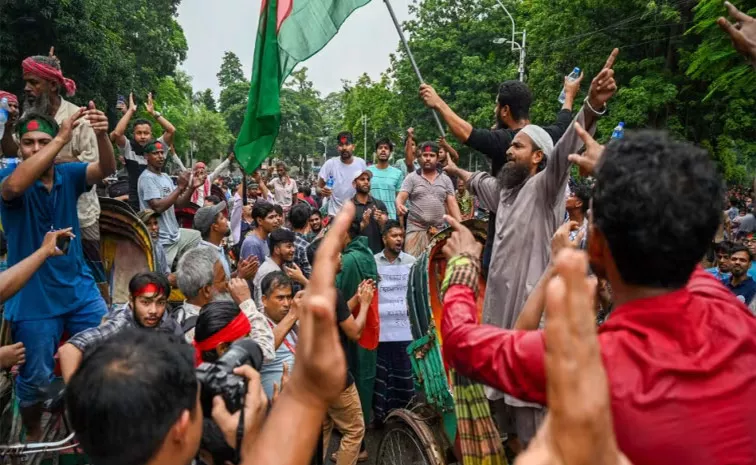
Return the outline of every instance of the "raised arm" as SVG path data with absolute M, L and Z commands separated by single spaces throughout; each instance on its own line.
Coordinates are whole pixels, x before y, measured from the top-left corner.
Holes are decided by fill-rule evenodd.
M 355 296 L 348 301 L 349 310 L 352 311 L 356 308 L 359 308 L 357 316 L 351 316 L 345 320 L 338 324 L 350 340 L 357 341 L 361 338 L 366 322 L 369 307 L 374 295 L 375 289 L 374 284 L 372 280 L 366 280 L 361 283 Z
M 162 136 L 163 140 L 167 145 L 172 146 L 174 137 L 176 131 L 175 127 L 163 116 L 155 111 L 152 93 L 148 93 L 148 99 L 145 105 L 147 112 L 154 117 L 155 117 L 156 121 L 160 124 L 164 131 Z
M 59 237 L 74 237 L 71 228 L 61 230 L 48 232 L 45 236 L 41 247 L 32 254 L 23 260 L 0 274 L 0 302 L 5 302 L 18 292 L 29 280 L 48 258 L 64 254 L 56 246 L 56 242 Z
M 405 166 L 408 174 L 415 170 L 414 165 L 416 150 L 416 143 L 414 133 L 414 128 L 409 128 L 407 131 L 404 149 L 405 158 L 404 159 Z
M 82 108 L 65 121 L 61 125 L 57 135 L 34 155 L 18 165 L 16 169 L 2 182 L 2 198 L 7 202 L 21 196 L 44 172 L 50 168 L 59 152 L 72 138 L 72 132 L 75 126 L 81 123 L 79 120 L 84 114 L 84 109 Z M 25 143 L 22 138 L 21 144 Z
M 461 214 L 458 203 L 457 204 L 456 198 L 454 194 L 447 194 L 446 201 L 446 208 L 447 214 L 458 221 L 462 221 Z
M 122 149 L 125 146 L 127 139 L 125 135 L 130 122 L 137 110 L 137 107 L 133 99 L 133 93 L 130 93 L 129 98 L 129 106 L 117 124 L 114 130 L 110 134 L 110 140 Z
M 91 128 L 82 128 L 82 130 L 93 131 L 96 141 L 96 148 L 98 155 L 97 160 L 88 163 L 86 173 L 87 183 L 91 186 L 96 184 L 112 174 L 116 171 L 116 161 L 112 144 L 108 136 L 108 122 L 107 118 L 103 112 L 96 109 L 94 102 L 90 101 L 88 109 L 84 113 L 84 118 L 88 121 Z
M 438 112 L 449 128 L 450 132 L 455 136 L 459 142 L 466 143 L 473 131 L 473 126 L 455 113 L 438 95 L 433 87 L 427 84 L 420 85 L 420 97 L 424 102 L 426 106 Z
M 223 162 L 219 164 L 213 172 L 208 175 L 208 179 L 212 182 L 226 169 L 227 169 L 229 165 L 235 158 L 233 154 L 230 154 Z

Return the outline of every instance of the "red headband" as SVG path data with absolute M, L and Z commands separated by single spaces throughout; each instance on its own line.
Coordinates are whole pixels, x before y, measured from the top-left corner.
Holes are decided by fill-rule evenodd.
M 196 162 L 195 168 L 199 169 L 202 168 L 206 168 L 206 164 L 203 162 L 198 162 L 197 164 Z
M 13 103 L 18 104 L 18 100 L 17 96 L 9 92 L 4 91 L 0 90 L 0 99 L 5 98 L 7 99 L 9 103 Z
M 65 88 L 67 96 L 73 96 L 76 91 L 76 85 L 74 81 L 64 77 L 61 71 L 49 65 L 37 62 L 31 56 L 23 60 L 22 65 L 23 72 L 35 75 L 45 80 L 58 82 L 60 84 Z
M 340 143 L 342 144 L 346 144 L 348 140 L 346 136 L 342 136 L 340 139 Z
M 155 283 L 149 283 L 134 292 L 133 297 L 136 297 L 149 294 L 158 294 L 163 292 L 163 289 Z
M 218 332 L 209 338 L 201 342 L 193 341 L 193 345 L 195 349 L 195 365 L 198 366 L 202 363 L 201 354 L 203 352 L 213 350 L 222 343 L 229 343 L 248 335 L 251 330 L 251 326 L 247 317 L 243 312 L 240 312 L 235 319 Z
M 435 153 L 432 146 L 430 145 L 426 145 L 423 150 L 424 153 Z

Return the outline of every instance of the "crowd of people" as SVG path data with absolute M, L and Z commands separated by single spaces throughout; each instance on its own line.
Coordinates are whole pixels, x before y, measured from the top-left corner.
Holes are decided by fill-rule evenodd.
M 455 113 L 429 84 L 420 86 L 419 99 L 438 113 L 458 142 L 489 157 L 491 171 L 469 172 L 456 165 L 460 157 L 447 139 L 419 141 L 408 128 L 398 162 L 391 139 L 376 140 L 373 161 L 355 157 L 353 134 L 343 131 L 334 142 L 339 155 L 324 162 L 312 187 L 306 178 L 295 179 L 281 160 L 235 187 L 222 175 L 235 161 L 232 153 L 211 173 L 202 162 L 186 170 L 172 145 L 176 130 L 147 97 L 146 109 L 164 132 L 155 139 L 152 120 L 133 119 L 137 108 L 131 95 L 115 127 L 92 101 L 82 108 L 64 99 L 76 92 L 53 52 L 23 60 L 24 98 L 0 91 L 12 106 L 2 143 L 3 157 L 20 159 L 0 172 L 0 218 L 7 241 L 8 269 L 0 275 L 0 296 L 13 343 L 0 348 L 0 368 L 17 370 L 14 387 L 28 443 L 40 440 L 45 390 L 59 372 L 66 384 L 67 411 L 82 448 L 94 463 L 269 463 L 300 464 L 331 459 L 338 465 L 351 465 L 368 459 L 365 431 L 382 425 L 392 410 L 409 406 L 417 396 L 408 346 L 412 342 L 407 297 L 411 268 L 440 229 L 453 229 L 443 249 L 447 258 L 441 330 L 446 366 L 486 386 L 487 406 L 504 442 L 481 459 L 492 462 L 505 448 L 522 463 L 615 463 L 664 464 L 679 460 L 745 464 L 756 460 L 756 264 L 756 229 L 752 190 L 725 190 L 707 151 L 655 131 L 632 132 L 603 146 L 592 137 L 617 88 L 613 68 L 619 52 L 616 48 L 591 82 L 579 111 L 572 113 L 584 77 L 565 81 L 565 100 L 552 125 L 540 126 L 530 122 L 531 91 L 520 81 L 505 81 L 496 96 L 496 127 L 479 130 Z M 117 170 L 116 149 L 129 177 L 127 202 L 150 233 L 156 269 L 139 271 L 130 279 L 126 304 L 111 305 L 100 256 L 99 201 L 94 187 Z M 218 395 L 205 405 L 201 393 L 210 382 L 197 374 L 226 368 L 224 360 L 239 353 L 256 362 L 228 367 L 247 384 L 240 400 Z M 726 4 L 736 23 L 719 20 L 740 53 L 756 61 L 756 20 Z M 479 208 L 488 212 L 488 241 L 481 245 L 462 222 L 476 216 Z M 195 205 L 192 228 L 182 228 L 175 210 Z M 175 180 L 165 171 L 169 153 L 179 172 Z M 328 451 L 333 429 L 342 434 L 336 451 Z M 181 290 L 184 302 L 168 302 L 172 289 Z M 485 296 L 478 296 L 481 276 L 486 280 Z M 222 198 L 211 194 L 213 183 L 221 187 Z

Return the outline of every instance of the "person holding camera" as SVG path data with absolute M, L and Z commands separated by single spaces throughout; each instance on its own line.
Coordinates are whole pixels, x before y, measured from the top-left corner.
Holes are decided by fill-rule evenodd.
M 171 287 L 166 277 L 161 274 L 153 272 L 137 273 L 129 282 L 129 303 L 112 311 L 101 325 L 81 332 L 69 339 L 59 350 L 59 357 L 64 381 L 68 382 L 81 362 L 82 356 L 87 350 L 127 328 L 136 328 L 153 330 L 157 332 L 181 336 L 183 332 L 180 326 L 166 309 Z
M 85 355 L 79 368 L 70 381 L 65 398 L 68 414 L 80 445 L 93 463 L 106 463 L 114 465 L 169 464 L 188 465 L 196 455 L 201 441 L 203 416 L 193 355 L 187 347 L 147 331 L 127 331 L 107 340 Z M 266 417 L 267 404 L 258 373 L 250 366 L 241 366 L 233 370 L 234 375 L 247 379 L 242 409 L 231 411 L 221 395 L 213 398 L 212 417 L 229 445 L 237 449 L 243 464 L 259 463 L 285 465 L 304 465 L 309 463 L 320 433 L 321 423 L 328 406 L 338 397 L 346 382 L 346 362 L 335 323 L 336 290 L 334 286 L 341 241 L 354 215 L 354 206 L 348 202 L 333 223 L 332 232 L 324 240 L 318 251 L 318 259 L 300 311 L 297 369 Z M 239 429 L 243 432 L 241 442 L 237 438 Z
M 21 409 L 21 416 L 31 442 L 40 438 L 41 405 L 37 393 L 52 381 L 55 351 L 64 331 L 73 334 L 98 325 L 107 311 L 107 307 L 84 256 L 77 202 L 93 186 L 115 171 L 115 158 L 107 134 L 108 120 L 90 101 L 88 109 L 81 108 L 59 126 L 51 116 L 29 112 L 17 122 L 16 131 L 23 162 L 0 171 L 2 198 L 0 212 L 8 242 L 8 265 L 12 267 L 35 253 L 49 231 L 71 228 L 74 237 L 60 236 L 59 248 L 64 254 L 47 260 L 29 279 L 23 288 L 6 303 L 4 317 L 11 322 L 11 338 L 24 344 L 26 360 L 16 380 L 16 391 Z M 91 126 L 95 133 L 100 156 L 97 162 L 55 164 L 56 157 L 71 140 L 75 128 L 85 124 Z

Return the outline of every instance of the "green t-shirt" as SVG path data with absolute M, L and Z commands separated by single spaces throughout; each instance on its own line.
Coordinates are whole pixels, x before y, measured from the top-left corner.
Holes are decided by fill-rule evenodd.
M 375 164 L 368 168 L 373 174 L 371 181 L 371 195 L 376 199 L 383 201 L 387 208 L 388 214 L 390 219 L 396 220 L 397 216 L 395 204 L 395 201 L 401 187 L 404 176 L 399 168 L 389 166 L 385 169 L 379 169 Z

